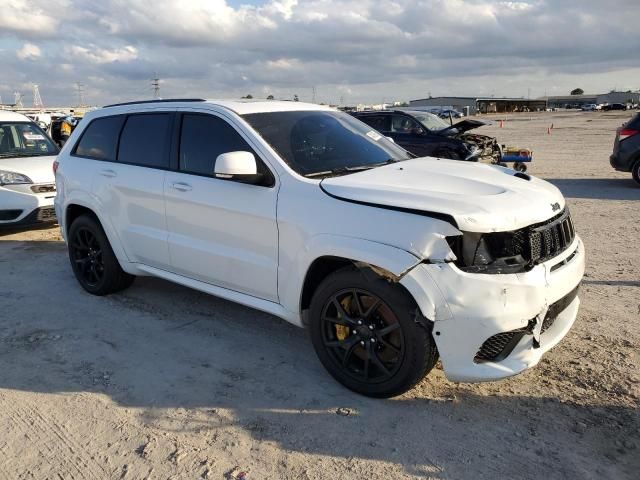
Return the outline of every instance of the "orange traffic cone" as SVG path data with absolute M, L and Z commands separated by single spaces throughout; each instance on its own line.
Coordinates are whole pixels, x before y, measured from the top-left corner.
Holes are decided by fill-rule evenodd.
M 503 128 L 503 120 L 500 120 L 500 128 Z
M 547 134 L 550 135 L 551 133 L 551 129 L 549 126 L 547 129 Z

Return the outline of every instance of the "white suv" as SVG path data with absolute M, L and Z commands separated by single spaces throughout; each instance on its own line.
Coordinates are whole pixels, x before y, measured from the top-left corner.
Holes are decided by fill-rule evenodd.
M 432 369 L 440 355 L 445 374 L 453 381 L 486 381 L 511 376 L 537 364 L 541 356 L 564 337 L 576 318 L 579 302 L 576 292 L 584 271 L 584 246 L 575 232 L 561 192 L 544 181 L 502 167 L 430 158 L 416 158 L 352 116 L 326 107 L 295 102 L 173 100 L 113 105 L 88 114 L 58 156 L 56 209 L 74 273 L 84 289 L 99 296 L 127 288 L 137 274 L 156 276 L 274 314 L 296 325 L 308 327 L 318 357 L 331 374 L 350 389 L 375 397 L 395 396 L 411 388 Z
M 35 123 L 24 115 L 8 111 L 0 111 L 0 227 L 14 227 L 55 221 L 55 213 L 53 205 L 55 194 L 55 180 L 52 168 L 55 155 L 59 150 L 45 132 Z

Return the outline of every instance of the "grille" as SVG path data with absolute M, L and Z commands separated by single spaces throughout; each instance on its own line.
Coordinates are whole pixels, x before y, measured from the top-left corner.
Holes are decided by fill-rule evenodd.
M 492 336 L 484 342 L 474 357 L 476 363 L 501 361 L 509 355 L 520 341 L 524 335 L 532 334 L 532 330 L 535 325 L 535 319 L 532 319 L 526 327 L 520 328 L 512 331 L 502 332 Z M 577 297 L 579 286 L 551 305 L 548 309 L 542 324 L 541 330 L 541 334 L 545 332 L 553 325 L 559 314 L 565 310 L 572 301 Z
M 37 214 L 37 221 L 47 221 L 54 220 L 56 219 L 55 208 L 53 207 L 46 207 L 39 209 L 39 210 Z
M 479 363 L 489 361 L 498 361 L 502 360 L 508 356 L 522 338 L 528 332 L 528 327 L 526 327 L 510 331 L 499 333 L 491 337 L 484 342 L 474 357 L 474 362 Z
M 495 258 L 516 257 L 521 256 L 530 267 L 543 262 L 558 255 L 570 246 L 575 238 L 575 232 L 569 211 L 565 209 L 561 213 L 547 221 L 529 226 L 512 232 L 499 232 L 483 235 L 490 247 L 490 251 Z
M 55 183 L 50 184 L 32 185 L 31 190 L 35 193 L 47 193 L 54 192 L 56 191 L 56 187 Z
M 575 230 L 568 209 L 565 209 L 561 214 L 542 224 L 535 225 L 528 228 L 529 232 L 528 235 L 530 258 L 533 263 L 541 263 L 560 254 L 570 246 L 575 238 Z

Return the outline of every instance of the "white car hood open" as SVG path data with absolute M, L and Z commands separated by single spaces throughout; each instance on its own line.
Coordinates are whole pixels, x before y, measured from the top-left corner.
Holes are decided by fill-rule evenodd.
M 516 171 L 498 166 L 426 157 L 409 160 L 343 176 L 327 178 L 320 183 L 324 192 L 339 199 L 378 206 L 452 216 L 460 230 L 475 232 L 508 231 L 545 221 L 560 212 L 565 207 L 565 201 L 559 190 L 548 182 L 526 175 L 522 178 L 514 175 Z
M 0 158 L 0 170 L 10 171 L 28 176 L 35 184 L 44 183 L 55 183 L 55 179 L 52 168 L 56 156 L 36 156 L 33 157 Z

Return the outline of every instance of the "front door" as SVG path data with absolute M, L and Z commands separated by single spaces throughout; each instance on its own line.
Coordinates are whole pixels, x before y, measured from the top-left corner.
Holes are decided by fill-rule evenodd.
M 276 217 L 277 189 L 274 176 L 243 137 L 224 119 L 213 114 L 183 113 L 181 120 L 177 172 L 167 172 L 165 187 L 166 211 L 169 234 L 168 241 L 173 271 L 178 274 L 267 300 L 277 301 L 278 235 Z M 232 151 L 248 151 L 254 154 L 264 181 L 259 185 L 214 177 L 214 167 L 217 156 Z

